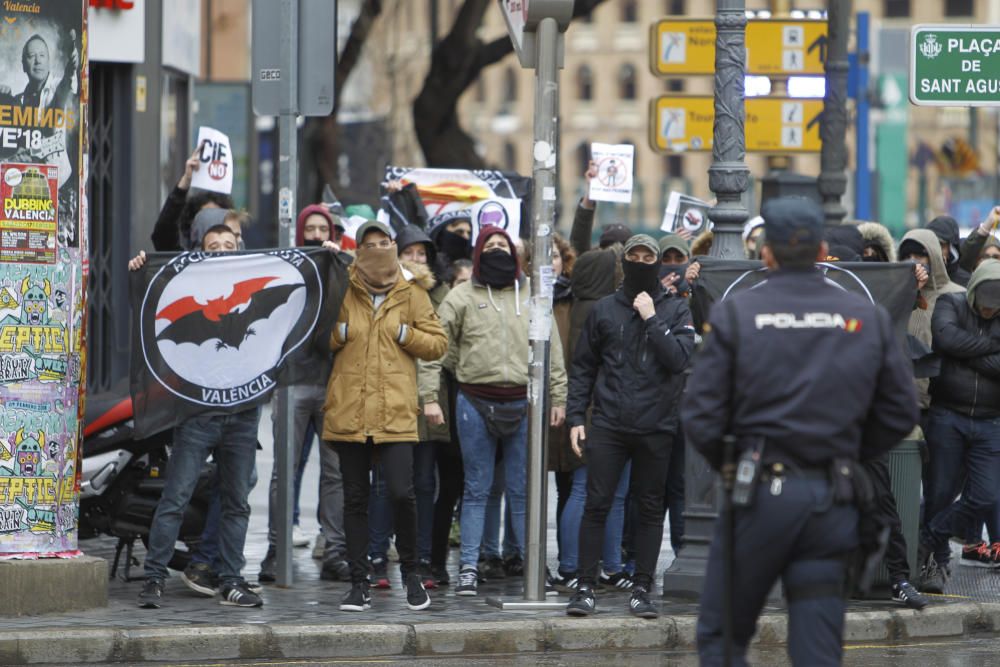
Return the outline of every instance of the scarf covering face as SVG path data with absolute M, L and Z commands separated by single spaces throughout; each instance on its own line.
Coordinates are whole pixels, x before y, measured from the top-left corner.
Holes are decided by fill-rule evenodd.
M 499 227 L 493 226 L 485 226 L 479 231 L 473 254 L 473 275 L 479 281 L 492 287 L 502 287 L 511 285 L 519 276 L 519 261 L 516 247 L 507 233 Z M 511 252 L 509 254 L 499 251 L 484 253 L 483 249 L 489 238 L 497 234 L 502 234 L 506 239 Z M 495 254 L 507 255 L 505 257 L 490 257 Z
M 624 277 L 623 286 L 624 294 L 629 301 L 633 301 L 640 293 L 645 292 L 651 297 L 655 297 L 660 286 L 659 264 L 646 264 L 641 262 L 629 261 L 623 257 L 622 262 Z
M 356 258 L 354 264 L 359 278 L 369 292 L 373 294 L 385 294 L 396 284 L 399 274 L 399 266 L 396 247 L 392 246 L 388 248 L 373 248 L 367 249 L 359 247 L 356 252 Z
M 452 261 L 460 259 L 470 259 L 472 252 L 472 248 L 471 241 L 456 233 L 443 229 L 438 236 L 438 249 Z

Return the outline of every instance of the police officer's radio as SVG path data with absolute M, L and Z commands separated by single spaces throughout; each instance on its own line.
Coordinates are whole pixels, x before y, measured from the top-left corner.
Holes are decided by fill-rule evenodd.
M 735 474 L 735 480 L 732 493 L 732 501 L 735 506 L 745 507 L 752 504 L 755 492 L 760 475 L 763 446 L 763 439 L 754 446 L 746 449 L 740 454 Z

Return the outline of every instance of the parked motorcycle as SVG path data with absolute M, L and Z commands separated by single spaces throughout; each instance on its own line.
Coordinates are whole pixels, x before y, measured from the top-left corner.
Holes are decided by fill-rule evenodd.
M 167 467 L 172 441 L 172 431 L 168 429 L 143 439 L 135 439 L 132 404 L 126 380 L 116 385 L 111 391 L 88 395 L 86 406 L 81 483 L 79 537 L 85 539 L 103 534 L 119 538 L 110 574 L 111 579 L 116 576 L 123 552 L 126 556 L 122 579 L 130 581 L 142 578 L 131 576 L 131 568 L 139 564 L 132 552 L 137 539 L 148 547 L 148 537 L 154 514 L 166 482 Z M 206 462 L 191 501 L 185 511 L 176 549 L 168 565 L 171 569 L 182 570 L 189 564 L 191 554 L 197 546 L 204 527 L 215 473 L 215 464 Z

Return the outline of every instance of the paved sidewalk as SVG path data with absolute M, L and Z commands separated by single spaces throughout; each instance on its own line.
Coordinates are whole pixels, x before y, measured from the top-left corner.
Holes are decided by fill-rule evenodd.
M 692 648 L 697 606 L 661 599 L 662 618 L 652 622 L 633 619 L 627 612 L 628 593 L 598 592 L 598 615 L 589 619 L 569 619 L 560 611 L 501 611 L 485 604 L 486 595 L 521 596 L 520 582 L 512 580 L 483 584 L 478 598 L 458 598 L 450 587 L 432 591 L 432 607 L 422 612 L 407 611 L 396 564 L 390 564 L 393 589 L 374 592 L 373 610 L 363 614 L 342 612 L 337 607 L 349 584 L 320 581 L 318 561 L 311 559 L 311 548 L 294 550 L 295 585 L 288 589 L 266 586 L 263 609 L 228 608 L 188 590 L 177 575 L 167 581 L 163 609 L 139 610 L 135 601 L 141 582 L 110 581 L 108 608 L 83 612 L 3 619 L 4 632 L 0 634 L 0 665 L 40 663 L 86 664 L 95 662 L 256 658 L 296 658 L 515 653 L 537 651 Z M 950 596 L 935 596 L 933 606 L 917 614 L 885 599 L 851 603 L 846 640 L 850 642 L 883 642 L 905 639 L 960 636 L 1000 630 L 1000 573 L 980 568 L 956 567 Z M 266 548 L 266 489 L 271 467 L 269 420 L 265 415 L 260 434 L 266 449 L 259 453 L 258 468 L 261 479 L 251 498 L 253 512 L 246 551 L 248 579 L 255 579 Z M 781 607 L 769 607 L 762 621 L 758 642 L 782 644 L 788 627 Z M 315 534 L 316 454 L 303 484 L 302 523 L 307 533 Z M 106 537 L 82 542 L 85 553 L 112 559 L 114 542 Z M 673 558 L 666 541 L 659 565 L 661 573 Z M 555 528 L 549 527 L 549 553 L 555 555 Z M 144 554 L 139 544 L 135 553 L 141 561 Z M 451 562 L 453 579 L 457 571 L 457 562 Z

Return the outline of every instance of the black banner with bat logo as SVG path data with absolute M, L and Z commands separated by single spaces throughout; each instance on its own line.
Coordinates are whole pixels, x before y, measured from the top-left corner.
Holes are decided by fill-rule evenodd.
M 917 296 L 913 265 L 905 263 L 852 262 L 818 263 L 818 268 L 830 283 L 885 307 L 890 314 L 898 340 L 903 344 L 906 340 L 907 324 Z M 722 260 L 709 257 L 700 257 L 696 259 L 702 266 L 693 294 L 691 309 L 697 328 L 701 330 L 703 322 L 708 319 L 710 306 L 715 302 L 755 287 L 767 279 L 768 273 L 761 262 L 744 260 Z
M 238 412 L 267 400 L 276 386 L 298 382 L 296 375 L 309 370 L 308 357 L 324 354 L 321 337 L 327 335 L 339 305 L 326 296 L 337 295 L 340 262 L 323 248 L 216 253 L 150 254 L 142 270 L 132 273 L 131 290 L 133 317 L 131 384 L 137 438 L 174 426 L 192 416 Z

